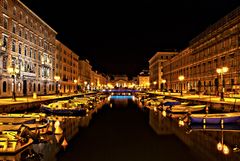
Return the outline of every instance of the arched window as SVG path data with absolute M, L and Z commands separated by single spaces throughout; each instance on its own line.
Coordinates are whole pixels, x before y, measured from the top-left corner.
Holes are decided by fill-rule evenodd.
M 13 15 L 16 16 L 16 13 L 17 11 L 15 6 L 13 9 Z
M 5 26 L 2 26 L 6 29 L 8 29 L 8 20 L 5 16 L 4 19 L 4 24 L 3 25 Z
M 6 9 L 8 9 L 8 5 L 7 0 L 4 0 L 3 5 L 4 9 L 8 10 Z
M 51 84 L 49 84 L 49 91 L 51 91 Z
M 21 83 L 19 81 L 18 85 L 17 89 L 18 87 L 18 92 L 22 91 L 21 90 Z
M 32 90 L 32 85 L 33 84 L 29 83 L 29 92 L 33 91 Z
M 36 84 L 34 82 L 33 91 L 34 92 L 36 92 Z
M 5 80 L 3 83 L 3 92 L 7 92 L 7 85 Z
M 38 85 L 38 90 L 40 93 L 40 82 Z
M 23 17 L 23 13 L 21 11 L 19 17 L 21 21 Z

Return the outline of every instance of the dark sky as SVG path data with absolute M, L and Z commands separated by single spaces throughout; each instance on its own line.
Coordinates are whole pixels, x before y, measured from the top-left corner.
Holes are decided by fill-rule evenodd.
M 109 74 L 127 74 L 131 76 L 137 75 L 142 69 L 148 69 L 148 60 L 158 51 L 181 50 L 188 46 L 189 41 L 209 26 L 224 16 L 231 11 L 239 6 L 240 0 L 147 0 L 113 0 L 109 1 L 99 0 L 97 1 L 89 0 L 20 0 L 25 4 L 53 28 L 58 32 L 57 39 L 66 45 L 75 52 L 82 58 L 87 58 L 93 66 L 94 69 Z

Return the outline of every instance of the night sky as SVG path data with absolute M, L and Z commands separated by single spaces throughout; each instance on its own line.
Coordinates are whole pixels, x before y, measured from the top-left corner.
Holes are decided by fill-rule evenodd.
M 90 62 L 95 70 L 109 74 L 126 74 L 130 76 L 135 76 L 143 69 L 148 69 L 148 60 L 158 51 L 170 51 L 175 50 L 179 51 L 188 46 L 189 41 L 203 31 L 212 24 L 239 6 L 240 0 L 160 0 L 115 0 L 107 1 L 101 0 L 97 1 L 89 0 L 35 0 L 20 0 L 26 5 L 54 29 L 58 32 L 57 39 L 66 45 L 76 53 L 83 59 L 87 58 Z

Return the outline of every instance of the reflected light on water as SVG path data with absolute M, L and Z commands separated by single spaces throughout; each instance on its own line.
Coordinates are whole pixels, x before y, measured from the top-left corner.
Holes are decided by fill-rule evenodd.
M 162 114 L 165 118 L 167 115 L 166 111 L 162 111 Z

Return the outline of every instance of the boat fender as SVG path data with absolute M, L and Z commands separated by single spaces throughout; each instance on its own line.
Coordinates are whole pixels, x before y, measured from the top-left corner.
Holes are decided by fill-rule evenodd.
M 221 119 L 221 125 L 225 124 L 224 123 L 224 119 Z
M 203 118 L 203 124 L 206 124 L 206 120 L 207 119 Z

